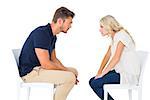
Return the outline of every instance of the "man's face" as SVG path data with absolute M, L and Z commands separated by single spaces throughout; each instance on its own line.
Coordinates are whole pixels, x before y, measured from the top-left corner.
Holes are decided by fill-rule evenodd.
M 71 27 L 72 21 L 72 17 L 69 17 L 65 19 L 61 27 L 62 30 L 61 31 L 65 33 L 67 33 L 67 32 Z

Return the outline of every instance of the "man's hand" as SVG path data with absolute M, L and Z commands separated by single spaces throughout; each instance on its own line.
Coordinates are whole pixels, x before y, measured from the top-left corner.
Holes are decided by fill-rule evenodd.
M 76 77 L 76 84 L 75 82 L 76 86 L 79 82 L 79 81 Z
M 64 67 L 68 70 L 65 70 L 71 72 L 75 75 L 76 79 L 75 85 L 76 83 L 76 86 L 79 82 L 80 81 L 76 78 L 78 77 L 78 72 L 72 69 L 73 68 Z

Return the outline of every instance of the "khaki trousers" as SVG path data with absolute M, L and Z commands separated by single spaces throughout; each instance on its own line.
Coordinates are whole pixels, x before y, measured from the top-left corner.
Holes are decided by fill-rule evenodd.
M 70 71 L 53 70 L 47 70 L 43 69 L 40 67 L 35 67 L 31 72 L 26 75 L 22 77 L 23 81 L 27 83 L 34 82 L 42 82 L 51 83 L 55 84 L 56 88 L 56 90 L 54 94 L 54 100 L 66 100 L 67 96 L 68 95 L 70 91 L 73 87 L 74 86 L 76 81 L 76 77 L 78 74 L 77 70 L 73 68 L 68 68 Z

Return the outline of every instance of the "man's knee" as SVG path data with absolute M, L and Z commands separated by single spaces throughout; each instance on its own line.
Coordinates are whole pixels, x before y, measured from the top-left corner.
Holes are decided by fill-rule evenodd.
M 77 76 L 78 76 L 78 72 L 77 69 L 73 68 L 74 72 L 76 75 Z
M 71 72 L 68 72 L 68 74 L 66 78 L 66 82 L 73 83 L 75 83 L 76 79 L 75 75 Z
M 76 75 L 77 76 L 78 76 L 78 72 L 75 68 L 71 67 L 68 67 L 69 71 L 70 71 Z

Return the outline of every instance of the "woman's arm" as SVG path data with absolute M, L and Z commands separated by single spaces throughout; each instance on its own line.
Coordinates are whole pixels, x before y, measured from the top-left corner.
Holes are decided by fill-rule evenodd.
M 119 61 L 122 54 L 122 52 L 124 48 L 125 45 L 121 42 L 120 41 L 117 45 L 117 47 L 115 53 L 107 67 L 104 69 L 101 75 L 101 77 L 108 73 L 111 69 L 115 67 L 115 66 Z
M 111 47 L 110 45 L 103 59 L 100 67 L 95 78 L 96 79 L 97 78 L 101 75 L 103 70 L 105 66 L 109 60 L 111 55 Z

